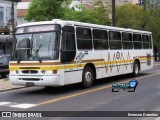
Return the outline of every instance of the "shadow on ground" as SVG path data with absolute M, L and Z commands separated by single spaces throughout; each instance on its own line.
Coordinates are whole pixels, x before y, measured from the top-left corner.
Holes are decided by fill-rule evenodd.
M 47 88 L 41 87 L 34 87 L 35 89 L 24 91 L 26 92 L 22 92 L 19 94 L 27 94 L 31 95 L 36 94 L 42 95 L 41 94 L 45 95 L 43 94 L 50 95 L 59 95 L 63 94 L 61 95 L 68 93 L 72 93 L 77 92 L 94 89 L 100 87 L 108 85 L 112 85 L 114 83 L 122 83 L 127 80 L 137 79 L 133 77 L 132 74 L 128 74 L 126 75 L 122 75 L 111 77 L 95 80 L 93 86 L 91 88 L 85 89 L 84 89 L 80 83 L 76 84 L 68 85 L 60 87 L 51 87 Z M 138 76 L 140 77 L 145 76 L 150 74 L 152 73 L 143 73 L 142 75 L 142 73 Z

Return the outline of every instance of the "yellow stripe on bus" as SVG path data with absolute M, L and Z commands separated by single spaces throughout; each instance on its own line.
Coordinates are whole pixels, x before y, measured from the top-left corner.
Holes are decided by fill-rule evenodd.
M 54 70 L 63 69 L 72 68 L 83 67 L 87 64 L 85 63 L 81 63 L 79 64 L 75 64 L 61 65 L 56 65 L 52 66 L 54 65 L 48 66 L 39 66 L 40 68 L 40 70 Z M 117 64 L 115 65 L 122 63 L 132 63 L 135 61 L 133 60 L 122 60 L 118 61 L 113 61 L 105 62 L 107 61 L 101 62 L 103 61 L 100 62 L 96 61 L 98 62 L 94 62 L 92 63 L 96 66 L 103 65 L 105 64 L 106 65 L 112 65 Z M 9 70 L 19 70 L 22 68 L 19 66 L 11 66 L 10 65 Z M 26 68 L 24 69 L 23 70 L 31 70 L 31 67 L 30 69 L 31 66 L 22 66 Z M 152 57 L 151 59 L 143 58 L 144 59 L 140 58 L 140 61 L 152 60 Z M 33 68 L 32 70 L 38 70 L 34 68 Z M 28 67 L 28 69 L 27 68 Z

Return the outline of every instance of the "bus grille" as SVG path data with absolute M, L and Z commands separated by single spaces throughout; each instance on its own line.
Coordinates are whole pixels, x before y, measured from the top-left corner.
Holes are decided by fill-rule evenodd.
M 40 78 L 20 78 L 20 80 L 29 81 L 40 81 Z
M 39 72 L 35 70 L 34 70 L 23 70 L 22 73 L 29 74 L 34 74 Z

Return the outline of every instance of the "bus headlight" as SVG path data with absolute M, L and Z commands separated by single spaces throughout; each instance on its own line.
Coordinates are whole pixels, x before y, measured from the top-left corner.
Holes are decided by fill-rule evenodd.
M 49 71 L 45 71 L 46 76 L 47 75 L 49 75 L 53 74 L 53 71 L 52 70 L 47 70 Z
M 57 74 L 57 70 L 42 70 L 42 72 L 41 70 L 42 74 L 48 75 Z
M 10 75 L 15 75 L 16 73 L 15 69 L 14 71 L 13 69 L 11 72 L 10 70 Z
M 42 74 L 45 74 L 45 70 L 42 70 Z

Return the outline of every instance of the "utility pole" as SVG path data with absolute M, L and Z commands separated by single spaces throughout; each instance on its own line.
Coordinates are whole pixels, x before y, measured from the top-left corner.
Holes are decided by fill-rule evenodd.
M 14 0 L 12 0 L 12 9 L 11 7 L 12 10 L 11 15 L 12 21 L 11 19 L 12 23 L 12 34 L 14 34 L 15 24 L 14 20 L 15 22 L 14 15 Z
M 112 0 L 112 26 L 116 27 L 114 26 L 116 26 L 115 19 L 115 0 Z

